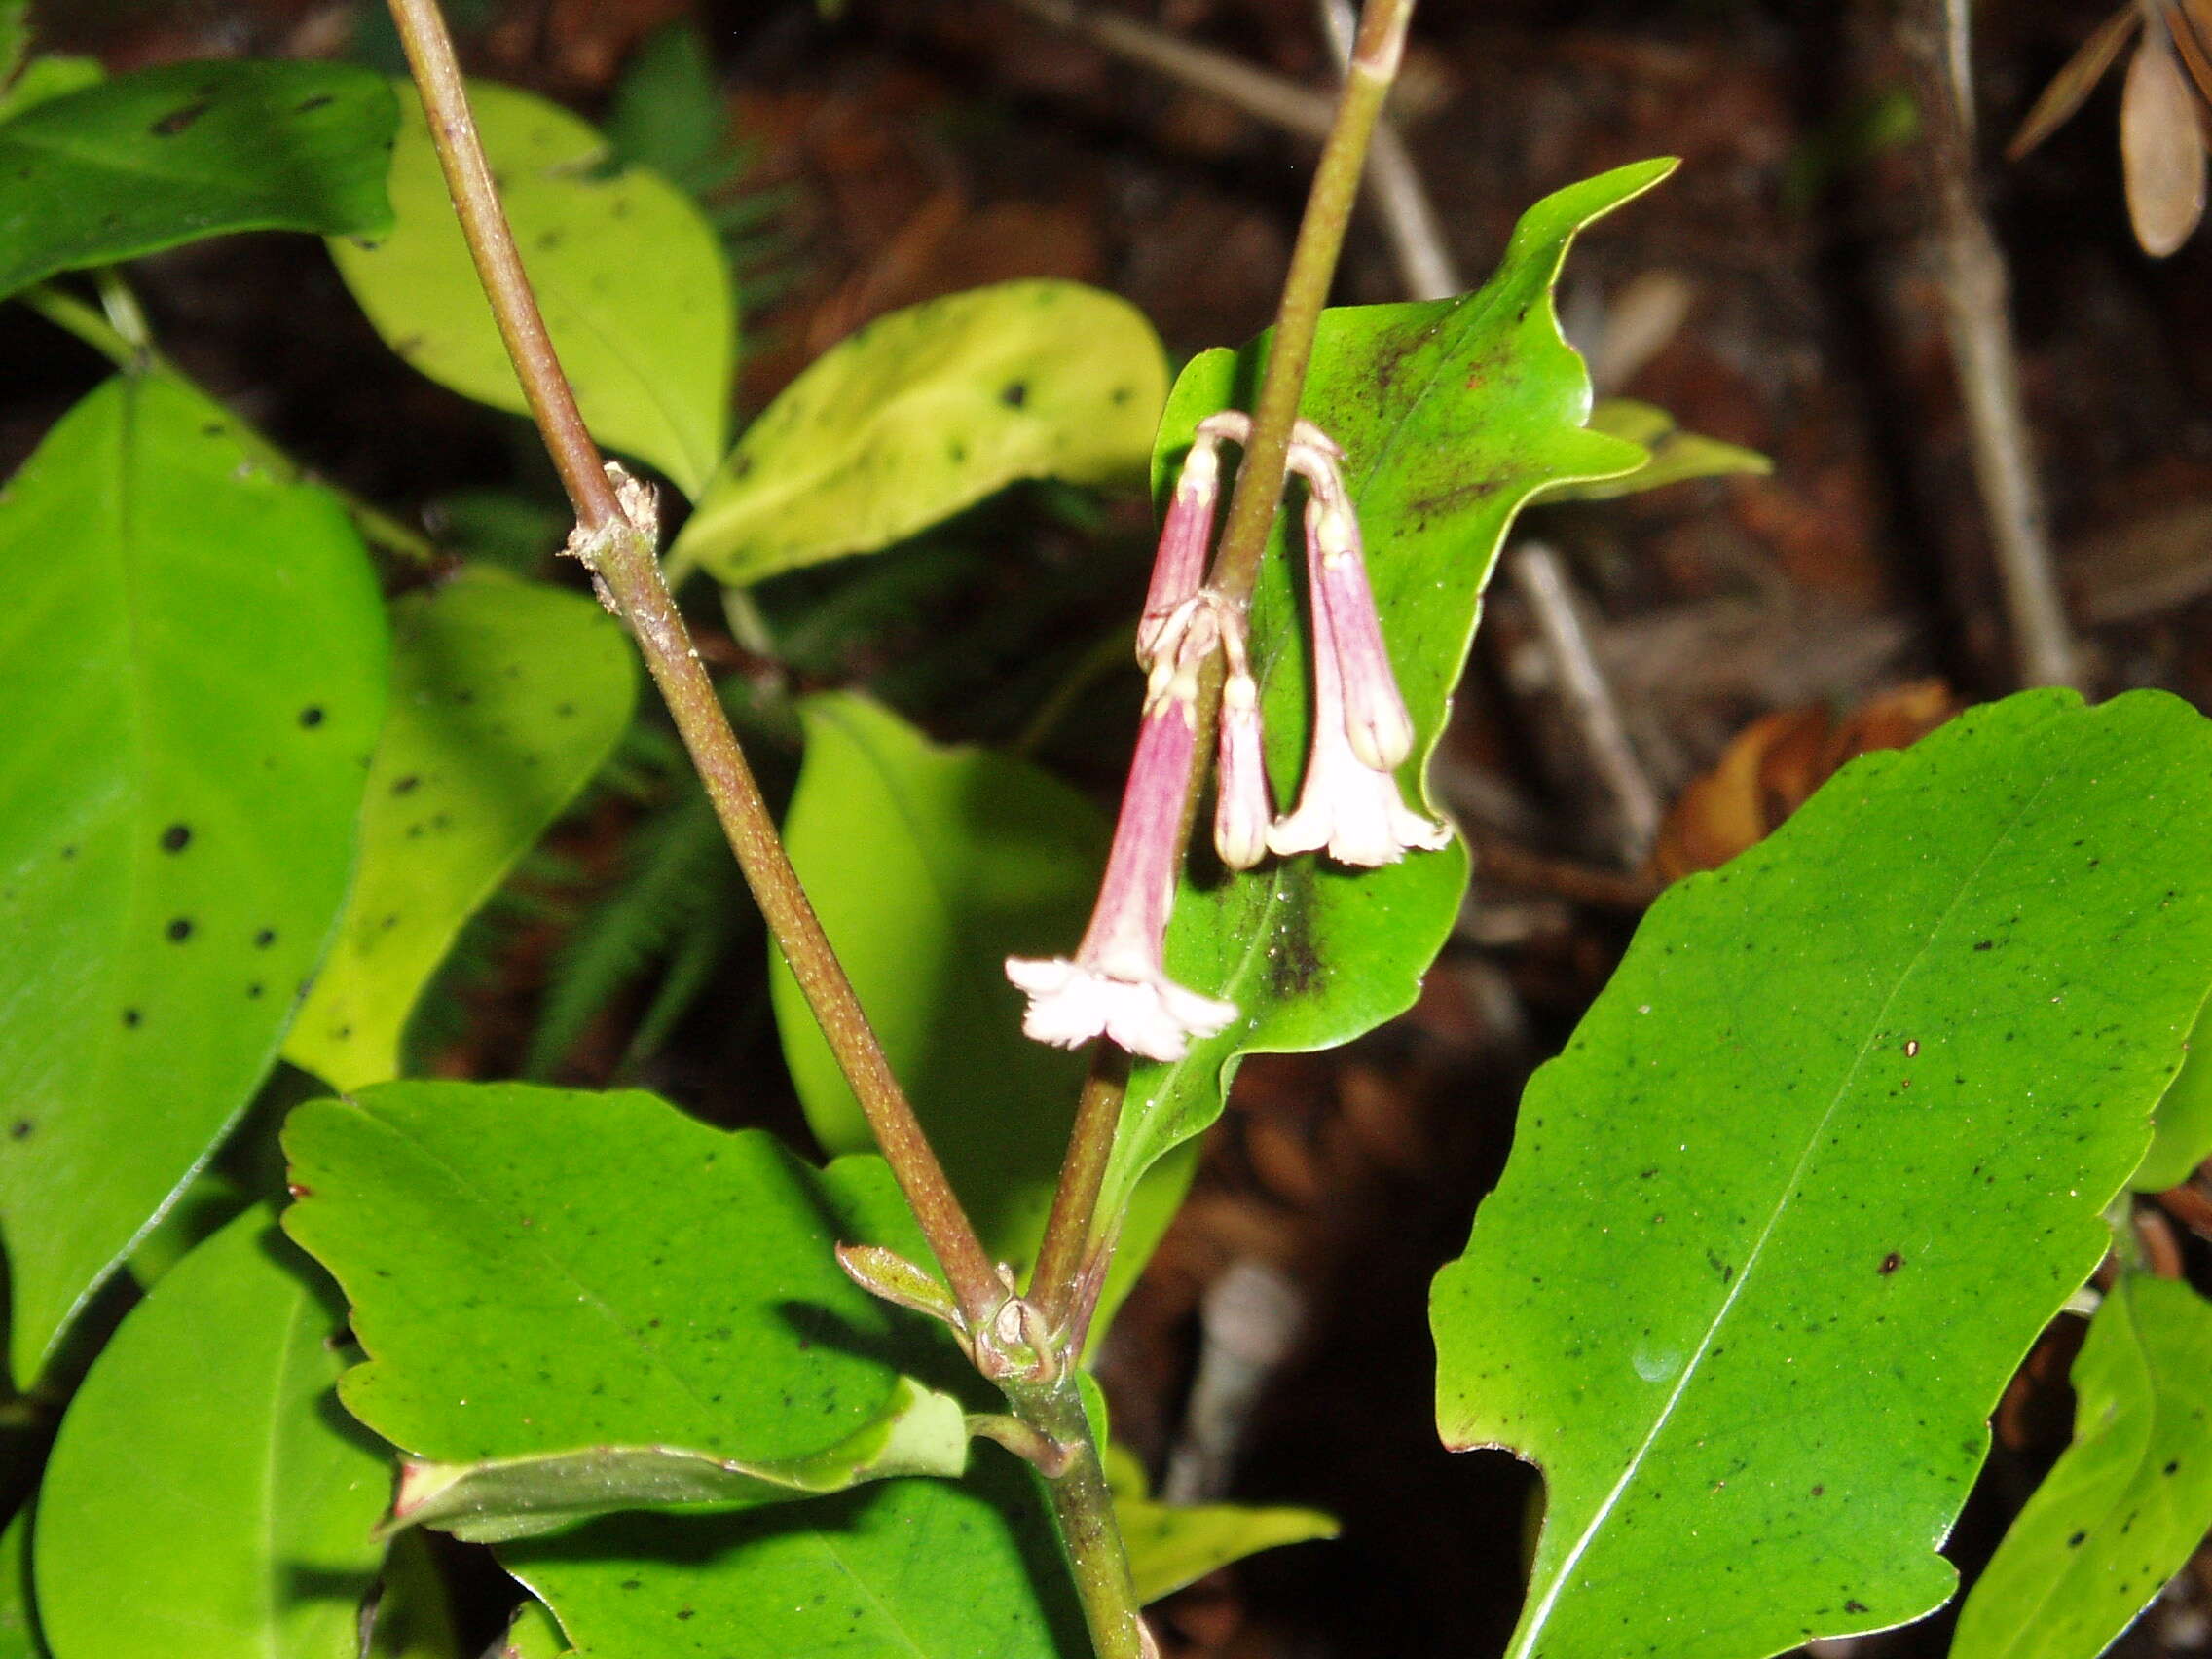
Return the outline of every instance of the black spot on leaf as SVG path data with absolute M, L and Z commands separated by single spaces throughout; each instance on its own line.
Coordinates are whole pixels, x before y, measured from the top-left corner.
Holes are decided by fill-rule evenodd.
M 191 842 L 193 832 L 187 825 L 179 823 L 169 826 L 163 833 L 159 841 L 164 850 L 172 854 L 183 851 Z
M 166 936 L 171 942 L 183 942 L 192 937 L 195 925 L 191 918 L 181 916 L 172 919 L 166 927 Z
M 19 1119 L 11 1126 L 10 1135 L 12 1139 L 18 1141 L 26 1139 L 34 1132 L 35 1124 L 30 1119 Z
M 313 94 L 295 105 L 295 114 L 307 114 L 327 106 L 335 101 L 334 95 L 329 93 Z
M 150 128 L 151 134 L 162 137 L 175 136 L 188 130 L 210 107 L 211 100 L 203 98 L 172 111 L 156 121 Z
M 1904 1265 L 1904 1259 L 1900 1253 L 1893 1250 L 1884 1257 L 1879 1267 L 1879 1272 L 1885 1276 L 1893 1273 Z
M 1025 406 L 1028 395 L 1028 387 L 1026 382 L 1016 381 L 1008 384 L 1000 392 L 1000 401 L 1010 409 L 1019 409 Z
M 325 711 L 319 705 L 310 705 L 302 710 L 298 718 L 300 725 L 304 728 L 312 729 L 321 725 L 325 718 Z
M 122 1023 L 128 1029 L 136 1029 L 142 1022 L 142 1012 L 135 1008 L 127 1008 L 122 1011 Z

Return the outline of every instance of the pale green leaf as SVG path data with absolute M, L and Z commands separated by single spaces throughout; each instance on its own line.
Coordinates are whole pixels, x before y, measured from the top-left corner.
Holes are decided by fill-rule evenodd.
M 1150 1496 L 1141 1466 L 1124 1448 L 1110 1445 L 1104 1455 L 1117 1521 L 1125 1546 L 1139 1604 L 1149 1604 L 1229 1565 L 1264 1551 L 1302 1542 L 1332 1539 L 1341 1531 L 1335 1519 L 1318 1511 L 1286 1507 L 1253 1507 L 1225 1504 L 1182 1505 L 1160 1502 Z
M 440 587 L 409 595 L 394 605 L 391 711 L 371 763 L 363 820 L 361 862 L 342 929 L 286 1043 L 286 1057 L 342 1089 L 387 1080 L 400 1071 L 400 1045 L 408 1014 L 468 919 L 596 773 L 630 721 L 636 691 L 633 654 L 619 625 L 582 595 L 475 567 Z
M 607 1446 L 460 1463 L 405 1462 L 392 1513 L 394 1525 L 435 1528 L 470 1541 L 495 1542 L 557 1531 L 580 1519 L 624 1509 L 738 1508 L 840 1491 L 863 1482 L 907 1475 L 956 1475 L 965 1468 L 968 1437 L 963 1402 L 902 1378 L 875 1419 L 846 1440 L 797 1458 L 749 1462 L 662 1446 Z
M 1773 471 L 1772 461 L 1758 452 L 1681 429 L 1669 412 L 1652 405 L 1621 397 L 1596 403 L 1587 424 L 1589 428 L 1639 445 L 1649 454 L 1645 463 L 1632 472 L 1610 479 L 1558 485 L 1543 492 L 1543 501 L 1610 499 L 1691 480 L 1729 475 L 1767 475 Z
M 65 1323 L 186 1183 L 249 1099 L 273 1058 L 298 989 L 329 939 L 350 871 L 366 759 L 383 717 L 387 637 L 371 565 L 344 511 L 325 492 L 260 469 L 221 410 L 171 380 L 111 380 L 63 419 L 0 498 L 0 571 L 11 600 L 0 619 L 0 696 L 13 737 L 0 745 L 0 1217 L 9 1258 L 15 1377 L 27 1386 Z
M 2212 1014 L 2201 1014 L 2191 1038 L 2188 1058 L 2157 1105 L 2153 1142 L 2129 1184 L 2137 1191 L 2159 1192 L 2186 1182 L 2212 1155 Z
M 1642 462 L 1637 447 L 1583 428 L 1592 394 L 1584 366 L 1560 334 L 1550 296 L 1572 240 L 1583 227 L 1655 185 L 1675 164 L 1656 160 L 1618 169 L 1555 193 L 1526 213 L 1493 280 L 1479 293 L 1440 301 L 1324 312 L 1302 410 L 1344 448 L 1386 643 L 1419 736 L 1401 777 L 1418 797 L 1479 616 L 1481 596 L 1510 521 L 1533 496 L 1560 481 L 1618 476 Z M 1183 882 L 1168 937 L 1167 969 L 1180 983 L 1236 1004 L 1240 1017 L 1177 1062 L 1134 1064 L 1104 1202 L 1110 1214 L 1156 1160 L 1214 1123 L 1243 1054 L 1317 1051 L 1346 1042 L 1413 1006 L 1424 973 L 1450 935 L 1467 883 L 1467 850 L 1459 843 L 1374 871 L 1348 871 L 1309 856 L 1272 860 L 1234 879 L 1200 871 Z M 1302 567 L 1289 559 L 1279 519 L 1253 598 L 1252 649 L 1268 733 L 1268 763 L 1279 805 L 1294 801 L 1309 726 Z M 1161 425 L 1155 459 L 1155 490 L 1164 490 L 1199 421 L 1225 407 L 1251 408 L 1268 337 L 1238 352 L 1209 351 L 1185 368 Z
M 338 1341 L 344 1322 L 325 1281 L 280 1238 L 266 1209 L 243 1214 L 166 1275 L 117 1331 L 69 1407 L 47 1470 L 33 1541 L 40 1619 L 55 1659 L 354 1659 L 361 1604 L 384 1551 L 373 1530 L 389 1490 L 389 1467 L 371 1438 L 335 1412 L 330 1387 L 345 1362 Z
M 726 450 L 736 333 L 735 302 L 716 235 L 690 201 L 658 175 L 642 169 L 607 173 L 608 149 L 600 133 L 556 104 L 515 89 L 478 80 L 467 91 L 518 248 L 586 424 L 602 443 L 654 464 L 687 495 L 696 496 Z M 373 243 L 345 240 L 331 243 L 341 274 L 386 343 L 420 371 L 467 397 L 519 414 L 528 410 L 467 252 L 416 94 L 404 88 L 390 180 L 394 228 Z
M 1053 955 L 1083 931 L 1103 867 L 1109 829 L 1095 807 L 1072 789 L 1029 763 L 982 749 L 936 746 L 889 711 L 855 694 L 814 696 L 802 704 L 806 758 L 784 827 L 792 858 L 893 1066 L 993 1257 L 1026 1266 L 1040 1242 L 1087 1065 L 1084 1057 L 1022 1036 L 1020 997 L 1004 975 L 1008 955 Z M 866 1123 L 789 969 L 771 948 L 770 987 L 786 1057 L 811 1128 L 832 1156 L 873 1148 Z M 1102 1306 L 1108 1317 L 1166 1227 L 1191 1176 L 1189 1161 L 1176 1161 L 1140 1189 Z
M 2100 1213 L 2136 1164 L 2212 975 L 2212 723 L 2173 697 L 2142 691 L 2090 710 L 2069 693 L 2044 690 L 1968 713 L 1912 748 L 1854 761 L 1764 843 L 1663 895 L 1568 1046 L 1528 1088 L 1506 1174 L 1479 1212 L 1468 1251 L 1433 1287 L 1440 1427 L 1448 1445 L 1512 1448 L 1545 1470 L 1547 1506 L 1515 1659 L 1580 1659 L 1636 1641 L 1678 1659 L 1763 1659 L 1814 1638 L 1879 1630 L 1918 1618 L 1949 1598 L 1957 1575 L 1936 1550 L 1956 1518 L 1990 1443 L 1985 1419 L 2029 1345 L 2101 1259 L 2109 1236 Z
M 1951 1650 L 1953 1659 L 2093 1659 L 2111 1645 L 2179 1570 L 2212 1528 L 2212 1307 L 2185 1283 L 2129 1274 L 2100 1305 L 2070 1375 L 2076 1396 L 2075 1438 L 2014 1522 L 1962 1609 Z
M 1072 281 L 1037 279 L 1003 283 L 930 301 L 877 319 L 830 350 L 786 389 L 750 427 L 703 496 L 672 549 L 672 560 L 736 586 L 842 555 L 875 551 L 925 529 L 1018 479 L 1048 477 L 1078 483 L 1141 482 L 1166 387 L 1162 350 L 1149 323 L 1127 302 Z

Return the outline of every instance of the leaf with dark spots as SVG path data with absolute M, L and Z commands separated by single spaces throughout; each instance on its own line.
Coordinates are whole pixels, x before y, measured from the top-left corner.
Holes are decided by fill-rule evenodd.
M 283 229 L 329 235 L 375 234 L 390 221 L 384 184 L 398 109 L 387 83 L 364 69 L 330 63 L 235 61 L 178 64 L 140 71 L 42 101 L 0 124 L 0 299 L 61 272 L 127 260 L 206 237 L 251 230 Z
M 413 1005 L 466 921 L 599 768 L 629 720 L 635 695 L 634 658 L 619 627 L 585 596 L 471 566 L 438 588 L 410 594 L 394 604 L 393 708 L 371 758 L 362 822 L 362 858 L 339 938 L 286 1043 L 286 1057 L 340 1088 L 397 1076 L 402 1035 Z
M 235 437 L 204 435 L 214 412 L 202 395 L 151 374 L 110 381 L 64 417 L 0 497 L 0 565 L 16 602 L 0 628 L 0 695 L 13 728 L 42 734 L 36 745 L 0 743 L 0 868 L 17 872 L 0 904 L 0 1100 L 41 1131 L 0 1160 L 0 1221 L 8 1255 L 15 1379 L 29 1387 L 57 1336 L 241 1112 L 273 1059 L 289 1008 L 240 994 L 258 976 L 288 983 L 311 968 L 336 918 L 352 864 L 364 775 L 355 760 L 382 721 L 387 642 L 373 568 L 340 505 L 323 490 L 249 470 Z M 312 697 L 329 716 L 319 733 L 302 732 L 295 712 Z
M 1086 485 L 1141 482 L 1167 379 L 1160 341 L 1142 314 L 1118 297 L 1071 281 L 1038 279 L 997 284 L 933 300 L 877 319 L 818 358 L 748 429 L 677 538 L 671 557 L 735 585 L 850 554 L 877 552 L 1021 479 L 1049 477 Z
M 1952 1659 L 2092 1659 L 2107 1648 L 2186 1563 L 2212 1525 L 2212 1425 L 2203 1407 L 2206 1379 L 2212 1376 L 2212 1308 L 2186 1283 L 2130 1274 L 2100 1304 L 2070 1375 L 2076 1397 L 2074 1440 L 2018 1515 L 1961 1611 Z
M 1400 781 L 1414 797 L 1425 796 L 1425 768 L 1468 651 L 1483 591 L 1507 528 L 1523 503 L 1550 483 L 1626 472 L 1642 460 L 1636 447 L 1581 429 L 1592 396 L 1585 367 L 1560 334 L 1549 298 L 1570 244 L 1581 228 L 1655 185 L 1675 165 L 1661 160 L 1625 167 L 1556 193 L 1526 214 L 1493 280 L 1479 293 L 1435 302 L 1336 309 L 1324 313 L 1302 410 L 1345 449 L 1347 480 L 1362 522 L 1382 628 L 1419 737 Z M 1313 1051 L 1346 1042 L 1410 1007 L 1456 919 L 1469 871 L 1465 846 L 1459 842 L 1378 870 L 1350 873 L 1308 856 L 1271 861 L 1240 876 L 1183 883 L 1169 931 L 1168 971 L 1182 984 L 1236 1004 L 1238 1019 L 1177 1062 L 1134 1064 L 1105 1196 L 1110 1213 L 1153 1161 L 1214 1122 L 1242 1054 Z M 1296 494 L 1272 537 L 1252 609 L 1252 650 L 1268 733 L 1268 765 L 1277 801 L 1295 800 L 1309 724 L 1301 568 L 1288 557 L 1284 527 L 1300 522 Z M 1161 504 L 1198 422 L 1223 408 L 1252 408 L 1268 336 L 1237 351 L 1215 350 L 1192 361 L 1178 380 L 1154 444 L 1154 489 Z M 1465 388 L 1476 363 L 1487 366 L 1480 390 Z
M 587 425 L 602 445 L 647 461 L 686 494 L 695 496 L 725 454 L 737 332 L 736 301 L 719 240 L 695 203 L 667 180 L 640 168 L 608 175 L 608 146 L 597 130 L 557 104 L 516 88 L 472 80 L 467 92 L 500 197 L 551 337 Z M 478 282 L 416 93 L 405 87 L 389 177 L 395 223 L 373 246 L 339 239 L 330 245 L 341 275 L 379 335 L 417 370 L 466 397 L 521 415 L 529 408 Z
M 1663 1631 L 1678 1659 L 1751 1659 L 1915 1619 L 1950 1597 L 1957 1573 L 1934 1549 L 1953 1525 L 1988 1447 L 1987 1416 L 2028 1347 L 2106 1252 L 2103 1209 L 2135 1166 L 2212 975 L 2212 722 L 2164 693 L 2136 692 L 2091 709 L 2070 692 L 2039 691 L 1969 712 L 1910 749 L 1854 760 L 1765 842 L 1665 892 L 1563 1055 L 1535 1074 L 1522 1103 L 1524 1130 L 1462 1255 L 1433 1285 L 1439 1428 L 1449 1446 L 1503 1445 L 1543 1467 L 1547 1509 L 1512 1659 L 1575 1659 L 1604 1650 L 1622 1620 Z M 2080 881 L 2069 838 L 2087 834 L 2105 861 L 2096 882 Z M 1981 956 L 1967 947 L 2003 919 L 2019 948 Z M 1895 1087 L 1905 1041 L 1921 1051 L 1910 1091 Z M 1706 1566 L 1755 1553 L 1757 1573 L 1714 1575 Z M 1646 1168 L 1649 1210 L 1614 1200 Z M 1834 1499 L 1809 1516 L 1801 1494 L 1818 1484 Z

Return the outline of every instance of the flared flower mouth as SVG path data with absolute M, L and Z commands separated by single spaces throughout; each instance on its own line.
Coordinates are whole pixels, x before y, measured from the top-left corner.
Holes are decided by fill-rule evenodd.
M 1161 1062 L 1184 1059 L 1192 1040 L 1214 1037 L 1237 1017 L 1236 1005 L 1191 991 L 1143 962 L 1088 965 L 1071 959 L 1009 959 L 1005 967 L 1011 980 L 1030 997 L 1023 1032 L 1034 1040 L 1071 1049 L 1102 1035 L 1132 1054 Z

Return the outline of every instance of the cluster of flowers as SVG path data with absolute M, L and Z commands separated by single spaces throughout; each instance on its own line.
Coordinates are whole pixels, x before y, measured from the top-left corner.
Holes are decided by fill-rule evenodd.
M 1213 1037 L 1236 1017 L 1236 1007 L 1175 983 L 1165 976 L 1163 950 L 1198 734 L 1199 671 L 1218 647 L 1225 659 L 1216 769 L 1215 845 L 1225 866 L 1242 871 L 1264 859 L 1319 850 L 1340 864 L 1369 867 L 1397 862 L 1408 849 L 1435 850 L 1450 841 L 1451 830 L 1406 807 L 1393 773 L 1413 750 L 1414 731 L 1385 651 L 1339 447 L 1309 422 L 1297 424 L 1288 467 L 1307 485 L 1305 526 L 1313 643 L 1313 732 L 1297 808 L 1276 818 L 1264 763 L 1260 704 L 1240 611 L 1202 580 L 1220 490 L 1220 445 L 1249 441 L 1250 418 L 1230 410 L 1200 424 L 1167 511 L 1137 641 L 1137 659 L 1149 676 L 1141 726 L 1099 899 L 1074 958 L 1008 959 L 1008 977 L 1030 998 L 1023 1029 L 1033 1039 L 1071 1048 L 1102 1035 L 1134 1054 L 1164 1061 L 1182 1058 L 1192 1038 Z

